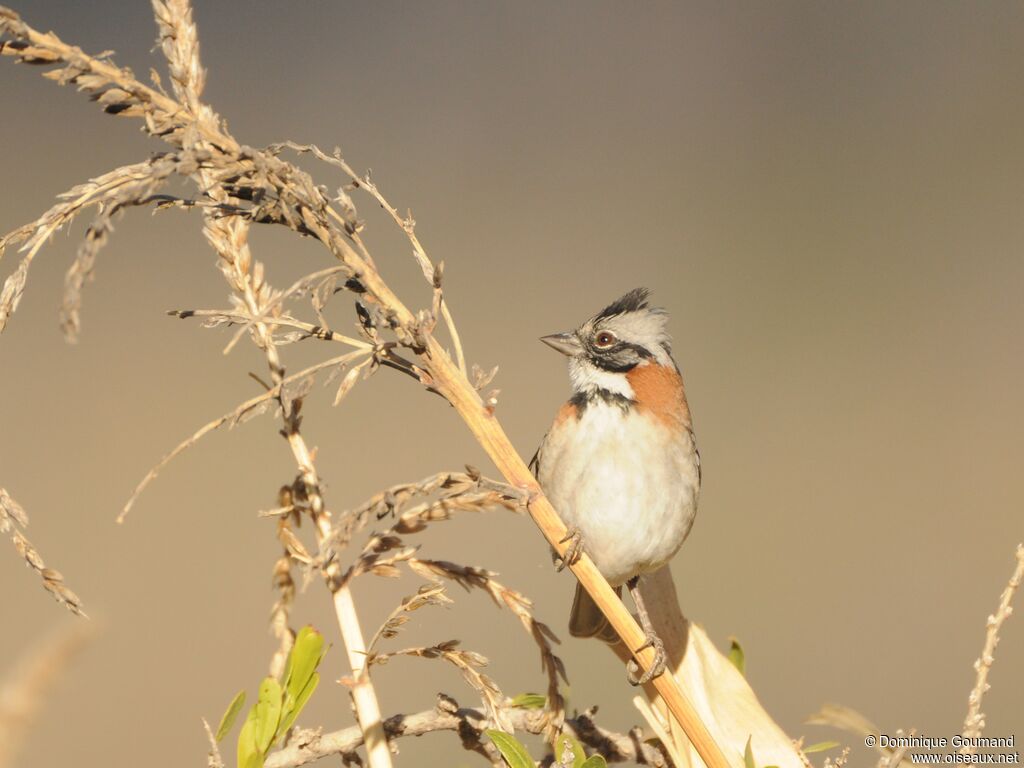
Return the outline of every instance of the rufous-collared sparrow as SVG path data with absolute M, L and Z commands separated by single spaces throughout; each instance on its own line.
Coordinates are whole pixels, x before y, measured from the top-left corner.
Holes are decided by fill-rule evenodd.
M 538 481 L 571 533 L 564 539 L 571 542 L 564 559 L 558 560 L 559 570 L 585 551 L 619 595 L 623 584 L 630 589 L 646 638 L 644 646 L 656 650 L 656 663 L 642 676 L 631 675 L 631 683 L 645 683 L 665 670 L 664 646 L 654 631 L 637 586 L 640 576 L 664 566 L 679 549 L 691 529 L 697 507 L 701 482 L 701 467 L 681 374 L 672 357 L 665 310 L 649 306 L 647 289 L 635 289 L 618 299 L 574 331 L 542 337 L 542 341 L 567 356 L 573 395 L 561 408 L 534 458 Z M 610 643 L 618 638 L 588 593 L 577 585 L 569 622 L 570 634 L 579 637 L 598 637 Z

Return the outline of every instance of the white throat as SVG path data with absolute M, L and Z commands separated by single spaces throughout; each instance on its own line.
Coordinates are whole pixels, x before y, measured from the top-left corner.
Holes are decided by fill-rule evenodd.
M 634 392 L 628 381 L 626 374 L 613 372 L 604 370 L 594 365 L 585 358 L 573 357 L 569 359 L 569 373 L 573 391 L 577 393 L 591 393 L 597 390 L 602 389 L 632 400 L 634 396 Z

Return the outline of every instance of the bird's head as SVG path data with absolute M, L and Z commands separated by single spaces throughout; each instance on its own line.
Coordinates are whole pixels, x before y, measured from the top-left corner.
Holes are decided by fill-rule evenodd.
M 638 366 L 655 364 L 676 368 L 671 356 L 671 340 L 667 331 L 668 313 L 663 309 L 649 306 L 647 289 L 638 288 L 629 292 L 602 310 L 575 330 L 542 337 L 542 341 L 569 358 L 569 370 L 574 390 L 578 392 L 592 392 L 600 390 L 632 398 L 632 393 L 626 374 Z

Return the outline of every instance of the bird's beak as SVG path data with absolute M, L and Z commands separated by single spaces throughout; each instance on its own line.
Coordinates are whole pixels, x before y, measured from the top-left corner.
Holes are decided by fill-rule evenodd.
M 579 353 L 582 348 L 578 339 L 574 333 L 568 332 L 566 333 L 560 333 L 541 337 L 540 340 L 557 351 L 567 356 L 573 356 Z

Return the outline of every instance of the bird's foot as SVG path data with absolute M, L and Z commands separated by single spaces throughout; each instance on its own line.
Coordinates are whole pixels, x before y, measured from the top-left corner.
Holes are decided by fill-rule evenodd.
M 568 566 L 574 565 L 581 557 L 583 550 L 583 538 L 579 528 L 573 527 L 569 531 L 558 543 L 562 544 L 569 542 L 563 555 L 559 555 L 556 553 L 554 558 L 556 571 L 560 572 Z
M 647 630 L 644 643 L 634 652 L 638 654 L 649 647 L 655 651 L 655 656 L 650 668 L 641 674 L 639 664 L 632 659 L 627 662 L 627 678 L 630 684 L 636 686 L 646 684 L 666 671 L 667 655 L 662 640 L 651 630 Z

